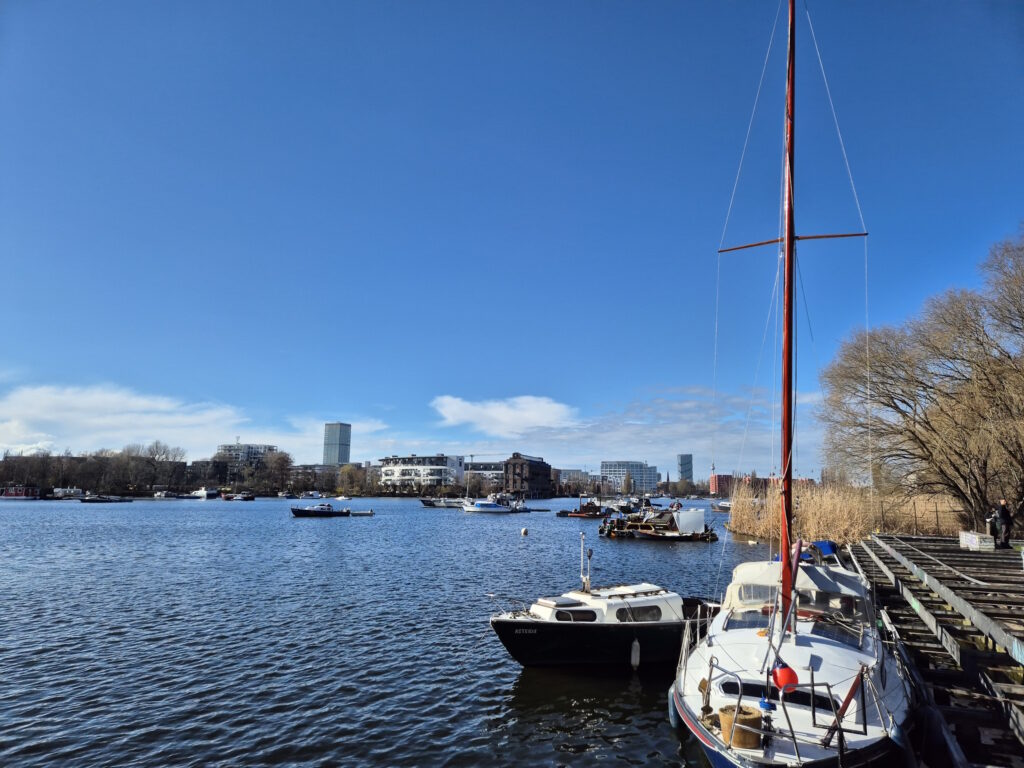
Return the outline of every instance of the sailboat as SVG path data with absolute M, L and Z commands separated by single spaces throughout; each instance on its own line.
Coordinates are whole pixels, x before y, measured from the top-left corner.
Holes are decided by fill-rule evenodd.
M 904 671 L 879 634 L 868 583 L 857 573 L 835 564 L 804 562 L 801 541 L 792 542 L 793 369 L 795 241 L 867 234 L 798 236 L 795 232 L 793 177 L 794 159 L 795 0 L 789 0 L 784 179 L 784 237 L 739 248 L 776 243 L 784 246 L 784 271 L 781 430 L 782 459 L 780 560 L 743 563 L 734 569 L 722 606 L 703 639 L 692 647 L 684 640 L 674 682 L 668 692 L 670 718 L 676 727 L 684 727 L 697 738 L 710 764 L 716 768 L 786 766 L 824 768 L 891 764 L 902 740 L 901 729 L 910 710 L 911 690 Z

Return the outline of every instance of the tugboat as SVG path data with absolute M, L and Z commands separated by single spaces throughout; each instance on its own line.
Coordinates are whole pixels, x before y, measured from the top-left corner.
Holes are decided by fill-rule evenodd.
M 337 517 L 346 517 L 351 515 L 351 510 L 347 508 L 341 509 L 335 509 L 330 503 L 320 503 L 315 505 L 307 507 L 301 507 L 291 506 L 291 512 L 295 517 L 312 518 Z
M 677 663 L 683 641 L 692 644 L 701 636 L 709 619 L 716 611 L 715 607 L 700 598 L 681 596 L 662 587 L 647 582 L 606 587 L 591 587 L 590 576 L 591 549 L 586 552 L 586 576 L 584 572 L 584 536 L 580 535 L 580 575 L 582 587 L 555 597 L 541 597 L 526 610 L 505 611 L 491 617 L 490 625 L 509 652 L 522 666 L 591 666 L 646 668 Z

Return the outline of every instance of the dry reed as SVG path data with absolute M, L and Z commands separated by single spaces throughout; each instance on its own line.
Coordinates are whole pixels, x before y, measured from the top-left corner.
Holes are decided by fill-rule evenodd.
M 958 510 L 951 500 L 941 497 L 920 497 L 905 499 L 879 495 L 862 488 L 842 487 L 806 486 L 794 489 L 794 535 L 807 540 L 829 539 L 844 544 L 864 539 L 875 531 L 921 535 L 954 535 L 961 529 Z M 733 503 L 729 526 L 732 532 L 762 539 L 778 540 L 781 498 L 777 488 L 770 489 L 766 497 L 754 494 L 749 486 L 739 485 L 732 498 Z

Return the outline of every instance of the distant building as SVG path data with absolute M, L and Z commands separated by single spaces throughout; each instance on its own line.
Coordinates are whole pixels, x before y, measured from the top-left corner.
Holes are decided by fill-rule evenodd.
M 324 433 L 323 464 L 341 466 L 350 462 L 351 431 L 351 424 L 337 422 L 325 423 Z
M 471 476 L 477 476 L 481 478 L 484 486 L 503 486 L 504 480 L 505 462 L 465 462 L 465 477 L 467 482 Z
M 420 488 L 462 484 L 465 474 L 464 457 L 438 454 L 432 456 L 391 456 L 380 460 L 381 470 L 380 482 L 384 487 L 399 490 L 412 490 Z
M 709 479 L 709 491 L 712 496 L 723 497 L 730 497 L 732 493 L 734 479 L 731 474 L 718 474 L 714 472 L 714 468 L 712 468 L 712 473 Z
M 330 464 L 308 464 L 304 465 L 295 465 L 290 468 L 289 479 L 292 484 L 304 485 L 323 490 L 333 490 L 338 484 L 340 479 L 339 474 L 340 470 L 338 466 Z
M 233 444 L 222 444 L 217 447 L 217 453 L 232 467 L 238 467 L 242 466 L 255 467 L 264 460 L 267 454 L 278 451 L 277 446 L 264 444 L 243 444 L 237 441 Z
M 574 469 L 559 469 L 559 482 L 563 484 L 571 484 L 588 485 L 591 481 L 592 476 L 584 470 Z
M 552 467 L 541 458 L 527 456 L 516 452 L 505 463 L 504 477 L 504 491 L 510 493 L 528 498 L 547 498 L 553 495 Z
M 605 478 L 605 482 L 610 485 L 611 489 L 618 492 L 624 491 L 624 483 L 627 473 L 630 478 L 632 487 L 630 492 L 643 493 L 656 491 L 660 476 L 655 466 L 649 466 L 646 462 L 630 461 L 601 461 L 601 475 Z
M 677 473 L 679 481 L 686 481 L 693 482 L 693 459 L 692 454 L 677 454 Z

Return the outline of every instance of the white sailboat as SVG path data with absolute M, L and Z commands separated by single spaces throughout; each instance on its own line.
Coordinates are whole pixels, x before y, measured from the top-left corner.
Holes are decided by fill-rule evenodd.
M 721 609 L 704 638 L 690 650 L 685 640 L 674 682 L 668 692 L 670 716 L 675 725 L 687 728 L 699 741 L 710 764 L 716 768 L 786 766 L 822 768 L 894 764 L 901 739 L 900 729 L 910 710 L 910 688 L 901 666 L 879 634 L 868 583 L 858 574 L 839 565 L 807 563 L 800 559 L 801 542 L 792 543 L 793 362 L 794 253 L 796 240 L 852 235 L 796 236 L 794 227 L 793 144 L 795 53 L 795 2 L 789 0 L 784 189 L 784 237 L 767 243 L 783 243 L 785 254 L 781 429 L 782 457 L 780 561 L 746 563 L 735 568 Z

